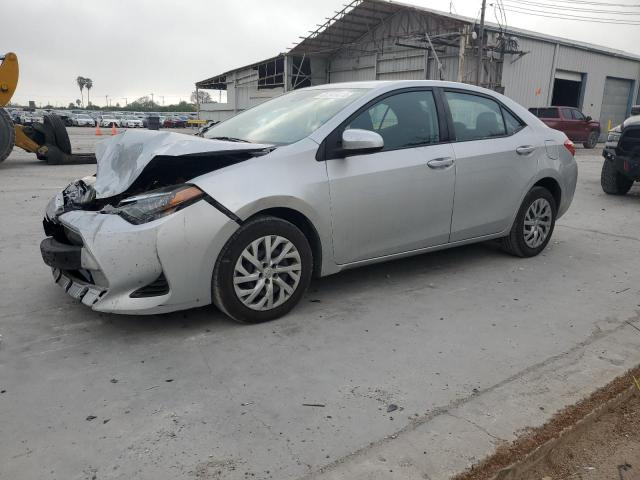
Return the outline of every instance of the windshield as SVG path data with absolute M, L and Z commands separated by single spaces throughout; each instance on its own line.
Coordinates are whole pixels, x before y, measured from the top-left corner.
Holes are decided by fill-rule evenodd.
M 279 145 L 290 144 L 300 140 L 311 134 L 346 106 L 365 94 L 369 90 L 362 88 L 347 88 L 343 89 L 305 89 L 297 90 L 259 105 L 217 125 L 206 132 L 205 137 L 210 138 L 224 137 L 243 140 L 255 143 L 263 143 Z

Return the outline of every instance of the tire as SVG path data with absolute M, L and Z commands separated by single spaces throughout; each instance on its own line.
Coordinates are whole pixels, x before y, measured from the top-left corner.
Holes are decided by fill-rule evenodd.
M 296 226 L 280 218 L 265 215 L 249 221 L 240 227 L 224 246 L 216 262 L 212 280 L 212 296 L 214 304 L 224 313 L 236 321 L 243 323 L 258 323 L 273 320 L 286 314 L 298 303 L 311 281 L 313 266 L 313 255 L 307 238 Z M 267 258 L 265 240 L 267 236 L 273 243 L 273 256 L 282 255 L 285 245 L 289 254 L 272 268 L 263 262 Z M 243 275 L 237 268 L 238 264 L 245 270 L 244 274 L 259 277 L 251 281 L 236 284 L 236 280 Z M 253 258 L 262 266 L 261 270 L 241 255 L 246 252 L 255 254 Z M 244 303 L 236 291 L 246 285 L 244 291 L 255 293 L 244 297 Z M 260 302 L 267 303 L 270 298 L 273 304 L 271 308 L 261 309 Z M 294 273 L 273 272 L 279 268 L 290 268 Z M 292 293 L 282 288 L 281 284 L 287 284 Z M 299 272 L 296 283 L 294 272 Z M 274 240 L 275 236 L 280 237 L 280 241 Z M 257 291 L 260 281 L 263 285 Z M 256 244 L 258 250 L 252 250 Z M 254 301 L 253 306 L 246 305 Z M 267 297 L 270 290 L 271 297 Z
M 9 155 L 13 149 L 15 142 L 15 131 L 13 122 L 9 114 L 2 108 L 0 108 L 0 162 L 4 161 Z
M 631 188 L 634 182 L 633 180 L 620 173 L 616 168 L 614 162 L 605 159 L 601 173 L 601 186 L 604 192 L 611 195 L 625 195 Z
M 595 131 L 592 131 L 589 135 L 587 141 L 583 143 L 584 148 L 591 149 L 595 148 L 597 145 L 599 137 L 599 132 Z
M 536 256 L 545 249 L 550 240 L 553 233 L 557 212 L 557 206 L 553 195 L 544 187 L 535 186 L 528 193 L 522 203 L 510 232 L 508 236 L 503 238 L 502 243 L 503 248 L 507 253 L 523 258 Z M 531 222 L 528 218 L 530 209 L 536 210 L 535 205 L 544 207 L 544 215 L 540 218 L 545 218 L 548 220 L 542 220 L 534 226 L 529 225 L 529 231 L 525 230 L 526 227 L 525 222 Z M 542 232 L 546 232 L 544 238 L 541 238 Z M 533 230 L 537 230 L 538 234 L 532 234 Z M 527 234 L 532 236 L 527 239 Z M 543 223 L 547 223 L 546 228 Z
M 62 152 L 66 154 L 71 154 L 71 142 L 64 123 L 61 118 L 54 114 L 50 114 L 44 116 L 44 122 L 45 126 L 49 126 L 53 131 L 56 145 L 60 150 Z

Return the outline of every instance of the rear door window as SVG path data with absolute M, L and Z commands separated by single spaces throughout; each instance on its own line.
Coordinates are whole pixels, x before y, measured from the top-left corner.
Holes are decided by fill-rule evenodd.
M 502 136 L 506 135 L 507 132 L 500 105 L 495 101 L 488 98 L 472 94 L 448 91 L 444 93 L 452 116 L 456 140 L 461 141 L 479 140 Z

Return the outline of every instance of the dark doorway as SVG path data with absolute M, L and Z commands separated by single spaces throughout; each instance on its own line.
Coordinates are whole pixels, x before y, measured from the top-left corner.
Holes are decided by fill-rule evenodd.
M 580 101 L 582 85 L 582 82 L 569 80 L 560 79 L 556 78 L 554 81 L 554 85 L 552 101 L 552 106 L 567 106 L 580 108 Z

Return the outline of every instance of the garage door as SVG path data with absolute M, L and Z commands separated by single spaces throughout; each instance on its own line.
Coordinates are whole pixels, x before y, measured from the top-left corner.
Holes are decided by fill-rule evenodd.
M 632 84 L 632 80 L 619 79 L 611 77 L 607 77 L 605 83 L 604 93 L 600 119 L 602 130 L 601 141 L 605 136 L 610 120 L 612 128 L 619 124 L 625 119 L 627 112 L 631 96 Z

